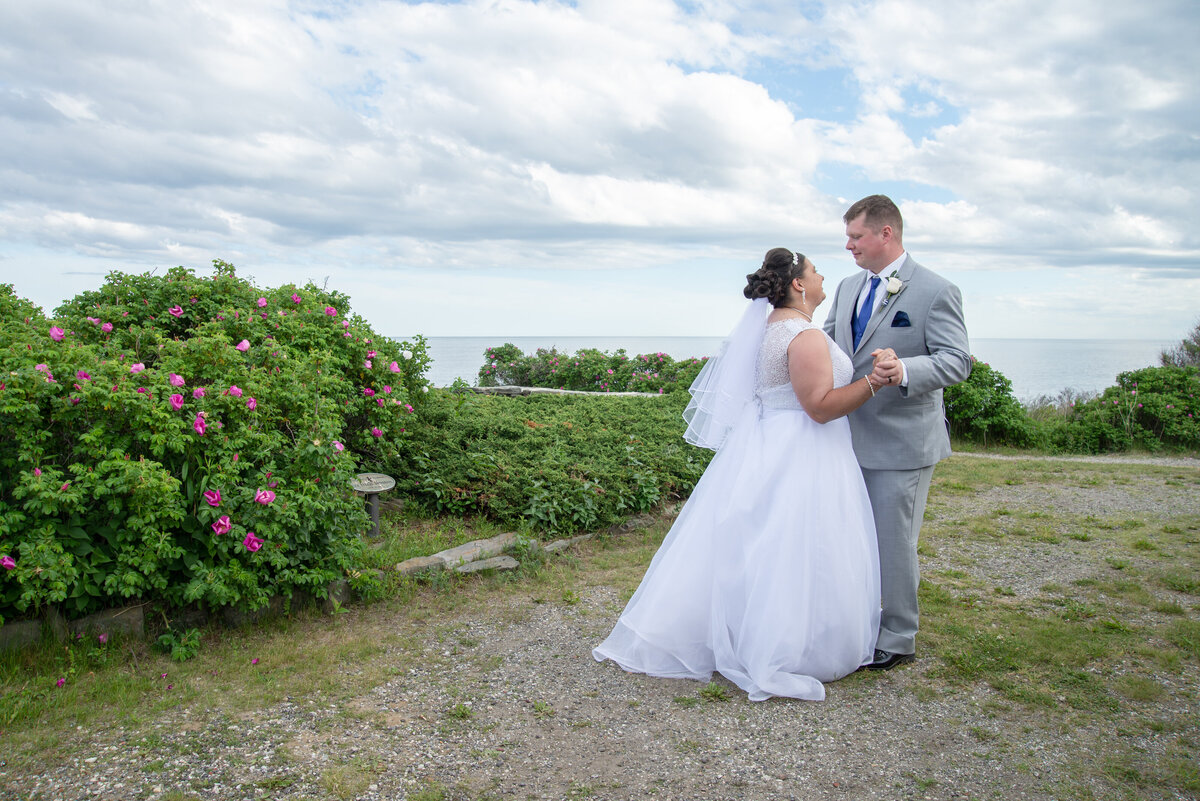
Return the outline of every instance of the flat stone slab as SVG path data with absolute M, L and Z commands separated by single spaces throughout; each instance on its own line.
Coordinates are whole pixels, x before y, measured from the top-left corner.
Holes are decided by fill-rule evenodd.
M 485 559 L 502 554 L 505 550 L 516 544 L 517 536 L 515 532 L 507 532 L 488 539 L 472 541 L 435 554 L 433 558 L 440 558 L 447 566 L 452 567 Z
M 139 638 L 144 637 L 144 614 L 142 605 L 134 605 L 122 608 L 106 610 L 69 622 L 68 629 L 71 635 L 108 634 L 121 633 Z
M 0 629 L 0 652 L 24 648 L 36 644 L 41 638 L 43 624 L 41 620 L 24 620 L 5 623 Z
M 593 534 L 586 534 L 570 538 L 555 540 L 541 547 L 546 553 L 558 553 L 563 551 L 578 543 L 592 538 Z
M 422 557 L 414 557 L 397 564 L 394 569 L 400 573 L 409 575 L 429 570 L 443 570 L 446 566 L 445 560 L 438 556 L 424 556 Z
M 513 558 L 506 555 L 503 555 L 462 564 L 453 569 L 460 574 L 468 574 L 490 569 L 501 570 L 509 570 L 519 568 L 519 563 Z

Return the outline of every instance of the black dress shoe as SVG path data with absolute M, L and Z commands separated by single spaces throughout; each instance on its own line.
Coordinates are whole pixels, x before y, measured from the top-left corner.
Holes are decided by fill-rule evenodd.
M 898 665 L 912 661 L 916 658 L 914 654 L 902 654 L 876 649 L 874 652 L 874 660 L 865 666 L 868 670 L 888 670 Z

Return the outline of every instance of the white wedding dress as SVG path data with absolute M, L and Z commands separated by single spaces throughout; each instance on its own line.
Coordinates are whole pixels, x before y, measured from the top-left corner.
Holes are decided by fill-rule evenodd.
M 880 612 L 879 564 L 871 507 L 853 449 L 846 417 L 820 425 L 803 412 L 788 377 L 787 347 L 797 334 L 815 326 L 793 318 L 767 326 L 758 357 L 754 400 L 748 403 L 691 495 L 609 637 L 592 652 L 598 662 L 608 658 L 626 670 L 656 676 L 708 681 L 715 670 L 746 691 L 751 701 L 780 696 L 822 701 L 825 682 L 844 677 L 872 659 Z M 827 336 L 836 387 L 847 385 L 853 375 L 850 359 Z

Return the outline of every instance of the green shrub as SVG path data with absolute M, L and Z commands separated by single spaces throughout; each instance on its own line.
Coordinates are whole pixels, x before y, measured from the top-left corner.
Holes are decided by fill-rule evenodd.
M 675 360 L 665 353 L 641 354 L 630 359 L 622 348 L 611 355 L 596 349 L 580 349 L 573 357 L 560 353 L 555 349 L 540 349 L 526 357 L 517 346 L 507 343 L 499 347 L 488 348 L 485 353 L 485 364 L 479 369 L 478 380 L 481 386 L 528 386 L 599 392 L 641 392 L 661 394 L 687 390 L 709 357 Z
M 966 380 L 945 390 L 943 398 L 952 436 L 983 444 L 1004 444 L 1021 447 L 1031 444 L 1034 428 L 1024 409 L 1013 395 L 1011 381 L 999 371 L 972 357 L 972 371 Z
M 1189 334 L 1175 347 L 1163 351 L 1160 356 L 1162 366 L 1190 367 L 1200 367 L 1200 323 L 1199 321 Z
M 566 533 L 595 529 L 615 523 L 632 513 L 648 510 L 665 498 L 689 493 L 711 457 L 710 452 L 687 445 L 682 439 L 684 424 L 680 416 L 689 396 L 685 392 L 661 398 L 538 395 L 526 397 L 471 396 L 433 390 L 403 455 L 408 464 L 397 469 L 398 488 L 428 512 L 484 516 L 513 527 L 536 527 L 539 532 Z
M 101 289 L 83 293 L 59 308 L 53 320 L 0 284 L 0 516 L 0 619 L 58 604 L 69 618 L 131 598 L 180 605 L 262 607 L 273 594 L 291 595 L 297 588 L 319 593 L 352 562 L 359 546 L 357 535 L 367 524 L 362 502 L 348 488 L 360 463 L 378 469 L 394 464 L 424 396 L 425 342 L 396 343 L 376 337 L 362 319 L 350 313 L 348 297 L 310 285 L 263 290 L 236 276 L 233 266 L 216 261 L 211 279 L 178 267 L 161 276 L 110 273 Z
M 1165 448 L 1181 450 L 1200 450 L 1200 404 L 1195 396 L 1200 392 L 1200 368 L 1163 366 L 1122 373 L 1117 377 L 1117 385 L 1106 389 L 1100 396 L 1073 405 L 1064 421 L 1047 427 L 1043 438 L 1048 449 L 1069 452 L 1098 453 L 1127 450 L 1135 446 L 1155 451 Z

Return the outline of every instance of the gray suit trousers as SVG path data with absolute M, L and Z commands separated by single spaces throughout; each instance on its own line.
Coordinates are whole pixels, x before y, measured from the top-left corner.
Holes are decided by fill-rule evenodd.
M 917 555 L 917 543 L 934 468 L 930 466 L 907 470 L 881 470 L 861 468 L 872 507 L 877 533 L 881 573 L 882 613 L 876 647 L 893 653 L 914 654 L 918 620 L 917 591 L 920 576 Z

